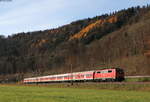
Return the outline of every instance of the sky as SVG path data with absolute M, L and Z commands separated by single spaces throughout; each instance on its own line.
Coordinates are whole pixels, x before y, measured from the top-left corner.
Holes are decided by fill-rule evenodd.
M 65 25 L 77 20 L 84 19 L 90 17 L 90 18 L 99 15 L 116 11 L 134 6 L 141 5 L 139 6 L 150 4 L 150 0 L 0 0 L 0 35 L 2 35 L 6 36 L 22 32 L 36 31 L 43 30 L 60 27 L 60 26 Z

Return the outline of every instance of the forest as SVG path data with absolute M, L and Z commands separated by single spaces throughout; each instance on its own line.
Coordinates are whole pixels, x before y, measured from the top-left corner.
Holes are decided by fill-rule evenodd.
M 24 32 L 16 34 L 6 37 L 2 35 L 0 37 L 0 82 L 8 82 L 19 81 L 26 77 L 46 75 L 53 74 L 63 73 L 67 73 L 71 71 L 71 68 L 74 72 L 79 71 L 93 70 L 111 66 L 120 67 L 124 69 L 126 75 L 145 75 L 150 74 L 150 39 L 150 5 L 141 7 L 139 6 L 121 10 L 110 14 L 105 14 L 91 18 L 88 18 L 72 22 L 72 23 L 53 29 L 49 29 L 42 31 L 29 32 L 25 33 Z

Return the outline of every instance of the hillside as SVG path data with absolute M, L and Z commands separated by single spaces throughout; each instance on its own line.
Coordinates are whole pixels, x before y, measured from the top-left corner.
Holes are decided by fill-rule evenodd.
M 15 34 L 6 38 L 0 35 L 0 77 L 1 81 L 6 81 L 5 79 L 13 81 L 20 80 L 24 77 L 28 77 L 35 76 L 70 72 L 72 67 L 74 71 L 81 71 L 99 69 L 102 67 L 113 66 L 120 67 L 124 69 L 126 75 L 146 75 L 150 74 L 150 43 L 149 36 L 150 28 L 149 30 L 150 22 L 150 6 L 140 8 L 139 6 L 137 7 L 133 7 L 126 10 L 122 10 L 111 14 L 107 14 L 73 22 L 70 24 L 54 29 L 49 30 L 32 32 Z

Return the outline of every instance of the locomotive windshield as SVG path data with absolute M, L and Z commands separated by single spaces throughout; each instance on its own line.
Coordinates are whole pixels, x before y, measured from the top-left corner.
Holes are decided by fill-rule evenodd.
M 116 69 L 119 74 L 124 74 L 124 73 L 123 69 L 118 68 Z

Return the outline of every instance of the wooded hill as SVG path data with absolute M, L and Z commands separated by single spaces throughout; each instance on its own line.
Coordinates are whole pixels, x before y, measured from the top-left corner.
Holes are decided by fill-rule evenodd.
M 74 72 L 77 71 L 82 71 L 100 69 L 103 67 L 107 67 L 111 66 L 120 67 L 124 69 L 126 75 L 146 75 L 150 74 L 150 58 L 149 60 L 150 52 L 150 6 L 148 5 L 142 7 L 138 6 L 112 13 L 76 21 L 58 28 L 49 30 L 39 31 L 24 33 L 18 33 L 8 37 L 0 36 L 0 80 L 11 80 L 13 81 L 22 79 L 23 77 L 27 77 L 45 75 L 71 72 L 71 67 Z

